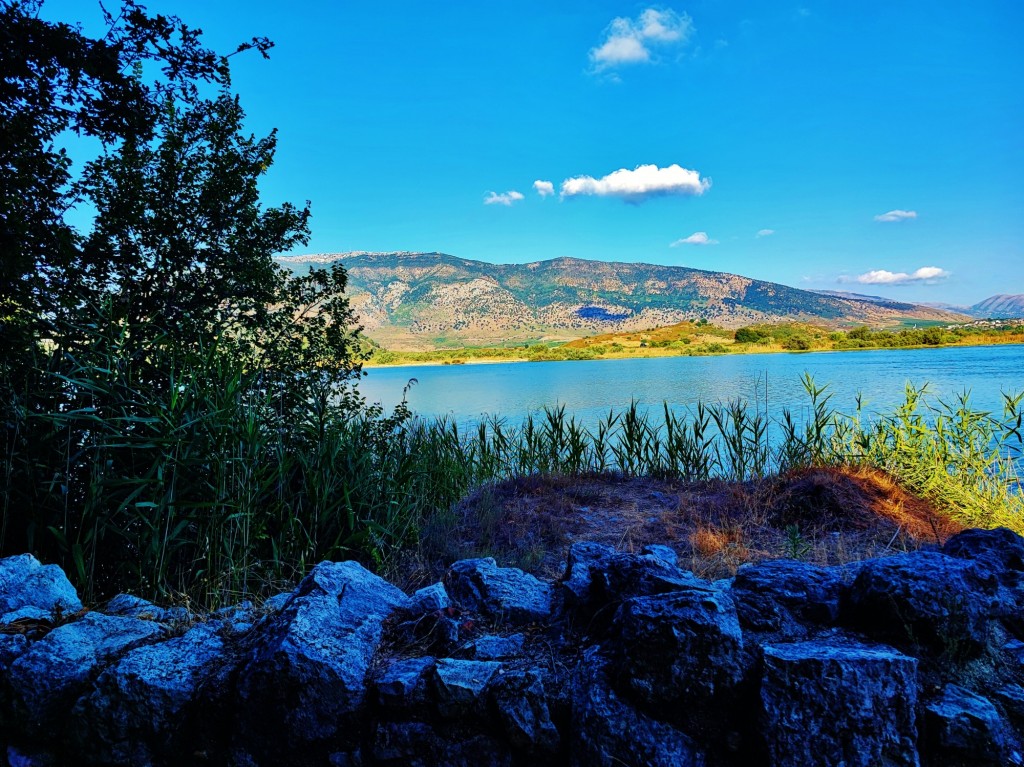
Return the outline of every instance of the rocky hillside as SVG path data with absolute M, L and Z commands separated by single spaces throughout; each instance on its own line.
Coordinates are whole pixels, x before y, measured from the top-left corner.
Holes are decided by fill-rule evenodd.
M 1024 294 L 1009 295 L 1005 294 L 999 294 L 988 298 L 970 307 L 965 313 L 981 318 L 1024 318 Z
M 726 327 L 784 320 L 797 320 L 839 326 L 852 323 L 893 324 L 905 320 L 962 321 L 964 316 L 944 310 L 902 303 L 825 295 L 731 274 L 680 267 L 594 261 L 566 258 L 522 264 L 491 264 L 438 253 L 380 253 L 358 252 L 281 258 L 282 263 L 297 271 L 340 260 L 348 270 L 350 295 L 368 336 L 390 349 L 420 349 L 443 345 L 485 344 L 508 340 L 572 339 L 600 332 L 631 331 L 703 318 Z
M 905 553 L 827 568 L 791 559 L 741 567 L 734 578 L 710 582 L 680 568 L 673 550 L 657 544 L 629 554 L 595 542 L 573 544 L 562 577 L 552 583 L 484 558 L 456 561 L 442 580 L 408 595 L 354 562 L 321 562 L 293 591 L 273 598 L 260 610 L 247 603 L 197 619 L 122 594 L 97 611 L 85 611 L 63 572 L 25 555 L 0 560 L 0 742 L 9 765 L 75 764 L 138 767 L 178 764 L 287 765 L 405 765 L 791 767 L 914 765 L 945 767 L 1022 765 L 1024 712 L 1024 540 L 1006 529 L 962 531 L 938 550 Z

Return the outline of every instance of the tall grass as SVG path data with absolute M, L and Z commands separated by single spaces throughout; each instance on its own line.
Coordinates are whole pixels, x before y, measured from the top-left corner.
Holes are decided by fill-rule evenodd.
M 613 473 L 697 481 L 723 479 L 741 482 L 808 465 L 863 465 L 881 468 L 967 525 L 1005 525 L 1024 533 L 1024 506 L 1017 471 L 1021 457 L 1021 395 L 1005 396 L 1003 414 L 976 411 L 965 394 L 946 402 L 929 397 L 927 390 L 907 387 L 904 403 L 890 415 L 868 415 L 858 402 L 850 415 L 835 411 L 827 388 L 804 376 L 810 407 L 802 420 L 787 412 L 775 420 L 757 405 L 735 402 L 649 411 L 635 402 L 587 427 L 563 407 L 546 409 L 515 424 L 494 416 L 467 430 L 449 418 L 430 422 L 414 417 L 403 404 L 390 415 L 366 405 L 351 391 L 340 403 L 324 393 L 288 403 L 289 376 L 249 370 L 215 344 L 190 356 L 166 355 L 158 342 L 141 363 L 123 352 L 116 333 L 88 353 L 88 364 L 71 354 L 49 355 L 32 391 L 10 391 L 0 477 L 4 483 L 0 543 L 3 554 L 29 550 L 63 565 L 89 600 L 126 590 L 156 598 L 188 599 L 203 606 L 266 592 L 325 558 L 359 558 L 372 567 L 387 568 L 438 512 L 446 512 L 475 486 L 519 475 Z

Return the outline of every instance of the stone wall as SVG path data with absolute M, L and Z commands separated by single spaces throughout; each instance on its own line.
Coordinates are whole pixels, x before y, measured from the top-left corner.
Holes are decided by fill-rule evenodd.
M 575 544 L 561 580 L 550 584 L 487 559 L 457 561 L 442 582 L 408 595 L 353 562 L 321 563 L 292 591 L 257 609 L 247 603 L 200 618 L 122 594 L 100 610 L 85 611 L 63 572 L 25 555 L 0 560 L 0 742 L 9 765 L 422 765 L 861 765 L 1024 765 L 1024 540 L 1002 529 L 963 532 L 939 548 L 827 569 L 789 559 L 742 567 L 734 579 L 710 583 L 678 568 L 673 550 L 655 545 L 630 555 L 594 543 Z

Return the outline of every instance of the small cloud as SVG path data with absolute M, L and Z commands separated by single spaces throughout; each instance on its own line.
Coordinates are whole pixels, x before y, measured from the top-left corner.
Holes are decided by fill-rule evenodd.
M 807 18 L 811 16 L 811 10 L 805 7 L 801 7 L 796 9 L 794 16 L 797 18 Z
M 708 245 L 717 245 L 718 241 L 710 238 L 705 231 L 696 232 L 685 238 L 680 239 L 670 243 L 670 247 L 676 247 L 682 245 L 697 245 L 701 246 Z
M 686 169 L 676 164 L 663 168 L 652 164 L 637 166 L 634 170 L 620 169 L 600 178 L 589 176 L 578 176 L 562 181 L 560 192 L 562 198 L 584 195 L 618 197 L 630 202 L 638 203 L 655 196 L 676 195 L 700 196 L 711 186 L 711 179 L 700 177 L 699 171 Z
M 775 234 L 775 230 L 766 228 L 759 230 L 756 234 L 757 238 L 767 237 Z
M 917 215 L 917 211 L 911 211 L 896 209 L 879 215 L 874 216 L 874 220 L 880 222 L 897 222 L 912 219 L 916 219 Z
M 589 55 L 593 72 L 600 72 L 624 65 L 648 63 L 653 60 L 652 48 L 665 48 L 684 45 L 693 33 L 692 19 L 685 13 L 679 13 L 670 9 L 646 8 L 634 19 L 620 17 L 614 18 L 606 29 L 603 43 L 589 51 Z
M 511 206 L 514 202 L 519 201 L 524 199 L 524 195 L 517 191 L 511 190 L 501 194 L 489 190 L 484 199 L 484 205 L 491 205 L 497 204 L 507 206 Z
M 882 269 L 870 271 L 852 278 L 845 276 L 839 278 L 838 282 L 845 283 L 854 282 L 867 285 L 894 285 L 917 284 L 935 284 L 950 276 L 950 272 L 938 267 L 927 266 L 919 268 L 912 273 L 900 272 L 894 272 Z
M 540 180 L 533 181 L 533 187 L 541 197 L 546 197 L 554 194 L 554 186 L 552 182 Z

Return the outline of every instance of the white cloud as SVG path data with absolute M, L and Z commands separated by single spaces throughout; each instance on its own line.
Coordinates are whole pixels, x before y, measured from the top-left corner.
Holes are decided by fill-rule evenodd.
M 515 202 L 524 199 L 524 195 L 517 191 L 511 190 L 501 194 L 498 194 L 492 191 L 487 192 L 483 202 L 486 205 L 498 204 L 506 206 L 510 206 Z
M 605 32 L 604 42 L 589 51 L 589 57 L 594 71 L 599 72 L 622 65 L 645 63 L 652 61 L 652 48 L 678 46 L 685 44 L 693 32 L 692 19 L 685 13 L 679 13 L 670 9 L 646 8 L 634 19 L 619 17 L 612 20 Z
M 927 266 L 919 268 L 912 273 L 900 272 L 894 272 L 882 269 L 869 271 L 856 277 L 840 277 L 838 282 L 855 282 L 870 285 L 934 284 L 950 276 L 950 272 L 938 267 Z
M 756 237 L 760 238 L 770 236 L 775 234 L 775 230 L 766 228 L 758 231 Z
M 668 195 L 702 195 L 711 185 L 711 180 L 700 176 L 699 171 L 686 169 L 676 164 L 661 168 L 651 164 L 637 166 L 634 170 L 620 169 L 600 178 L 585 176 L 572 177 L 562 182 L 560 192 L 562 198 L 585 195 L 618 197 L 633 202 L 641 202 L 649 197 Z
M 554 184 L 550 181 L 537 180 L 533 182 L 533 187 L 541 197 L 546 197 L 554 194 Z
M 873 217 L 875 221 L 884 222 L 897 222 L 912 219 L 916 219 L 917 215 L 917 211 L 911 211 L 896 209 Z
M 717 245 L 718 241 L 710 238 L 705 231 L 696 232 L 685 238 L 680 239 L 670 243 L 670 247 L 676 247 L 682 245 Z

